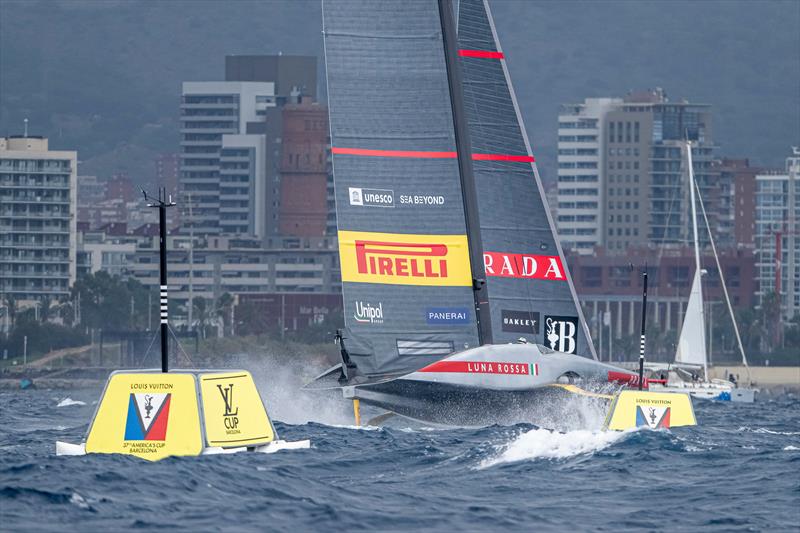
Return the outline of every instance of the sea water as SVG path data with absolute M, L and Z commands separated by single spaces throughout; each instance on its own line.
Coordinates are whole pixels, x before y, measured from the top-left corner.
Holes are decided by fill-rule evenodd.
M 122 456 L 55 457 L 54 441 L 81 442 L 100 391 L 30 391 L 0 392 L 0 531 L 105 531 L 132 528 L 144 529 L 268 531 L 398 530 L 445 531 L 611 531 L 635 529 L 682 531 L 796 531 L 800 525 L 800 400 L 791 396 L 751 404 L 695 402 L 699 427 L 603 433 L 591 417 L 578 417 L 586 426 L 556 432 L 526 424 L 478 429 L 440 429 L 395 419 L 385 427 L 353 427 L 348 403 L 307 404 L 299 400 L 272 406 L 281 438 L 292 440 L 311 439 L 311 448 L 267 455 L 246 453 L 188 458 L 172 458 L 153 463 Z

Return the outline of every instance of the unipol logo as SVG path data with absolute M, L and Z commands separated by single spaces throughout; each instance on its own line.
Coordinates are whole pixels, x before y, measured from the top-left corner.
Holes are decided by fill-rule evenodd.
M 369 303 L 365 303 L 360 301 L 355 301 L 355 307 L 354 318 L 358 323 L 371 324 L 382 324 L 384 320 L 383 310 L 381 301 L 377 306 L 374 306 Z
M 576 354 L 577 347 L 576 334 L 577 336 L 578 321 L 577 317 L 557 316 L 545 316 L 545 338 L 548 346 L 552 349 L 561 352 Z
M 414 278 L 448 278 L 447 252 L 449 248 L 444 244 L 423 244 L 388 242 L 366 241 L 355 240 L 357 269 L 359 274 L 368 274 L 382 276 Z
M 564 269 L 560 257 L 539 255 L 495 252 L 484 252 L 484 268 L 487 276 L 551 280 L 566 280 Z

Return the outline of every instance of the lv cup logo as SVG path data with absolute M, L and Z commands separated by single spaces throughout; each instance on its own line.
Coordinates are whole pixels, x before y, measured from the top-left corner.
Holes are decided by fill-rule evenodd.
M 221 385 L 216 385 L 222 397 L 224 404 L 224 412 L 223 417 L 226 430 L 236 430 L 238 427 L 238 405 L 234 410 L 233 394 L 234 384 L 232 383 L 225 387 Z

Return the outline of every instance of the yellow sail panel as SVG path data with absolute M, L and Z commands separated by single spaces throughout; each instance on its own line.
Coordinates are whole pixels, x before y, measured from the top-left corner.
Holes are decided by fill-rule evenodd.
M 116 453 L 133 455 L 148 460 L 156 460 L 173 455 L 199 455 L 203 446 L 199 416 L 197 392 L 194 375 L 175 373 L 135 373 L 117 372 L 110 377 L 91 426 L 86 444 L 86 453 Z
M 375 283 L 401 285 L 444 286 L 472 286 L 467 235 L 425 235 L 338 231 L 342 280 L 346 282 Z
M 275 440 L 275 433 L 250 372 L 242 371 L 237 372 L 201 374 L 200 379 L 207 446 L 218 447 L 227 447 L 260 446 Z

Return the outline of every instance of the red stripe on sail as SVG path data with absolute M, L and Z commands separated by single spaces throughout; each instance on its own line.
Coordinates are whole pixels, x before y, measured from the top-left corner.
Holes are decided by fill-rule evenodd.
M 463 49 L 459 51 L 459 56 L 464 57 L 484 58 L 499 59 L 503 59 L 505 55 L 501 52 L 494 51 L 474 50 Z
M 449 159 L 458 157 L 456 151 L 412 151 L 390 150 L 381 150 L 367 149 L 332 147 L 332 153 L 339 155 L 355 155 L 360 156 L 383 157 L 416 158 L 442 158 Z
M 473 154 L 472 159 L 478 161 L 502 161 L 523 162 L 527 162 L 531 163 L 536 161 L 533 156 L 523 155 L 495 154 Z
M 419 158 L 444 159 L 453 159 L 457 157 L 457 152 L 453 151 L 419 151 L 385 150 L 366 149 L 337 147 L 332 147 L 332 153 L 336 155 L 349 155 L 373 157 Z M 523 162 L 535 162 L 534 156 L 522 155 L 500 154 L 473 154 L 472 159 L 478 161 L 500 161 Z

